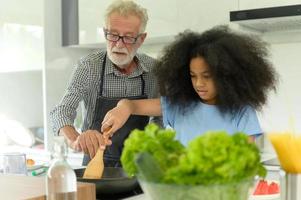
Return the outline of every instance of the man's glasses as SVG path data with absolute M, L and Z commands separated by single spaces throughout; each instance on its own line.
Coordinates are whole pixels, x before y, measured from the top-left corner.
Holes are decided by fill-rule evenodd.
M 140 34 L 136 37 L 126 36 L 121 36 L 117 34 L 110 33 L 108 30 L 104 29 L 104 33 L 105 37 L 108 41 L 116 42 L 120 40 L 121 38 L 123 42 L 123 43 L 128 44 L 135 44 L 137 40 L 142 34 Z

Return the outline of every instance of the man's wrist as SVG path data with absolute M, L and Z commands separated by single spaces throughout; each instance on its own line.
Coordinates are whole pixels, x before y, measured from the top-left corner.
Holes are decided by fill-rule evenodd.
M 61 128 L 59 132 L 59 135 L 61 135 L 65 137 L 68 143 L 69 144 L 75 142 L 77 138 L 80 134 L 77 132 L 73 126 L 65 126 Z

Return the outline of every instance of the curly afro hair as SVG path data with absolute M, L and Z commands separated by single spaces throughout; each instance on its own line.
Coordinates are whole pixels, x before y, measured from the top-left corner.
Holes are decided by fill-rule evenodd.
M 163 54 L 155 68 L 154 72 L 158 80 L 160 93 L 163 96 L 167 97 L 167 100 L 173 105 L 179 105 L 184 110 L 191 107 L 194 103 L 200 102 L 200 98 L 193 88 L 191 80 L 189 65 L 192 58 L 201 57 L 208 63 L 217 91 L 217 105 L 220 111 L 237 112 L 245 106 L 249 105 L 256 109 L 261 109 L 267 100 L 268 91 L 272 90 L 276 91 L 276 84 L 279 77 L 268 59 L 268 53 L 267 44 L 254 35 L 249 35 L 233 32 L 226 26 L 218 26 L 200 34 L 200 33 L 189 31 L 185 31 L 177 36 L 175 41 L 164 48 Z

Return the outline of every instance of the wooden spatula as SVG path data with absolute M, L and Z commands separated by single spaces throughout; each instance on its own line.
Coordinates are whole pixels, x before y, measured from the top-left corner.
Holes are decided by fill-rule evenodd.
M 84 173 L 83 178 L 88 179 L 100 179 L 102 176 L 104 168 L 103 155 L 104 151 L 100 149 L 99 148 L 96 154 L 93 159 L 89 162 Z M 110 128 L 109 128 L 104 132 L 109 132 L 110 130 Z
M 89 162 L 84 173 L 83 178 L 88 179 L 100 179 L 102 176 L 104 168 L 103 157 L 103 155 L 104 151 L 100 149 L 99 148 L 96 154 L 93 159 Z

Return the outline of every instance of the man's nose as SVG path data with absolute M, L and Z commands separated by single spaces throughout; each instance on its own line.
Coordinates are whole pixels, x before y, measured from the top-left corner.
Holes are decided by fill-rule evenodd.
M 118 42 L 117 40 L 116 42 L 116 46 L 119 47 L 124 47 L 125 45 L 122 39 L 123 38 L 119 38 Z

